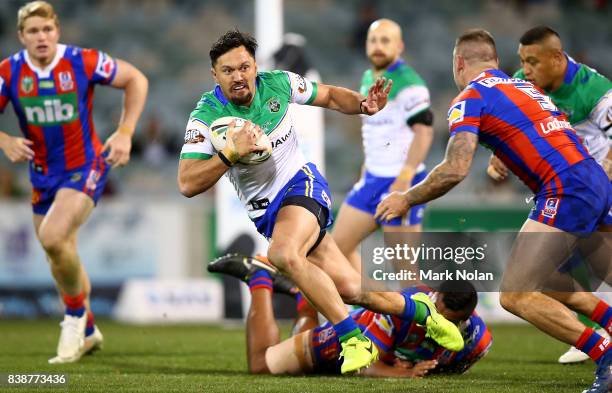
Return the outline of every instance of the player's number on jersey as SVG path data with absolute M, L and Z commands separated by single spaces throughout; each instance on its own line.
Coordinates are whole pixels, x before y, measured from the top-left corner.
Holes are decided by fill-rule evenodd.
M 553 103 L 550 97 L 543 94 L 533 87 L 525 86 L 517 86 L 517 88 L 529 96 L 537 101 L 543 110 L 550 111 L 558 111 L 557 107 Z

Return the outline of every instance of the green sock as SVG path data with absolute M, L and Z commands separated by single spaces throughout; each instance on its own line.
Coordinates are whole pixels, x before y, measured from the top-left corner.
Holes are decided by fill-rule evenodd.
M 599 329 L 602 327 L 600 325 L 595 322 L 594 322 L 584 315 L 579 313 L 577 315 L 579 321 L 583 323 L 586 327 L 589 327 L 595 330 Z
M 427 318 L 430 314 L 428 307 L 423 303 L 417 300 L 414 301 L 415 305 L 415 309 L 414 320 L 417 324 L 422 325 L 426 324 L 425 323 Z
M 356 336 L 359 340 L 364 341 L 366 340 L 365 336 L 364 336 L 359 328 L 355 328 L 349 332 L 339 337 L 339 339 L 341 343 L 345 342 L 351 338 Z

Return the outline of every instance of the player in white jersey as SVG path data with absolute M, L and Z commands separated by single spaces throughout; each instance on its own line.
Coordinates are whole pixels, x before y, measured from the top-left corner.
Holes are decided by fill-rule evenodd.
M 331 223 L 331 205 L 327 183 L 313 164 L 307 163 L 297 151 L 297 143 L 287 110 L 289 103 L 303 103 L 333 109 L 344 113 L 373 115 L 385 106 L 392 82 L 386 88 L 384 79 L 378 79 L 365 96 L 344 88 L 309 82 L 300 76 L 281 71 L 258 72 L 255 60 L 256 41 L 249 35 L 234 30 L 226 33 L 214 44 L 210 52 L 213 76 L 218 84 L 214 90 L 204 94 L 190 118 L 179 168 L 178 181 L 181 192 L 190 198 L 211 188 L 221 176 L 228 173 L 259 232 L 271 241 L 267 253 L 270 262 L 296 284 L 307 299 L 332 323 L 342 345 L 342 373 L 351 372 L 367 366 L 377 357 L 376 347 L 361 332 L 344 307 L 343 300 L 413 320 L 427 326 L 428 334 L 450 349 L 460 350 L 464 345 L 457 327 L 439 315 L 433 306 L 399 293 L 361 292 L 361 276 L 352 268 L 331 237 L 325 235 L 325 230 Z M 211 144 L 209 127 L 213 121 L 224 116 L 237 116 L 248 120 L 243 128 L 237 128 L 231 123 L 226 135 L 227 145 L 220 151 L 216 151 Z M 264 131 L 273 143 L 272 157 L 259 165 L 246 165 L 239 163 L 240 158 L 263 149 L 255 143 Z M 268 280 L 263 270 L 262 277 L 249 278 L 257 285 L 259 279 Z
M 381 225 L 384 231 L 420 232 L 425 205 L 413 206 L 405 216 L 396 218 L 384 224 L 374 218 L 377 204 L 389 193 L 395 191 L 405 191 L 425 178 L 427 173 L 423 163 L 431 146 L 433 134 L 429 92 L 423 81 L 415 71 L 404 63 L 401 57 L 404 47 L 401 29 L 398 24 L 388 19 L 374 21 L 369 29 L 366 44 L 366 53 L 373 67 L 364 73 L 361 88 L 362 94 L 373 84 L 376 78 L 381 76 L 393 80 L 394 84 L 389 96 L 389 102 L 382 111 L 372 116 L 362 116 L 362 132 L 365 161 L 362 176 L 348 195 L 340 210 L 333 232 L 333 236 L 341 250 L 349 259 L 354 267 L 360 270 L 360 257 L 357 251 L 358 244 Z

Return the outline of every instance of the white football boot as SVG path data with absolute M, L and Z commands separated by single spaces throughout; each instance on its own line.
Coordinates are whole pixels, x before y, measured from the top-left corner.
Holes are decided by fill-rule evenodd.
M 83 316 L 80 317 L 68 315 L 64 315 L 64 319 L 60 324 L 61 328 L 61 332 L 57 350 L 57 356 L 48 360 L 50 364 L 55 364 L 70 363 L 78 361 L 83 354 L 82 350 L 84 345 L 84 334 L 87 318 L 87 313 L 83 313 Z
M 97 325 L 94 325 L 94 332 L 90 335 L 84 337 L 84 343 L 83 347 L 81 351 L 83 355 L 95 352 L 96 351 L 102 349 L 103 345 L 103 341 L 104 339 L 102 334 Z

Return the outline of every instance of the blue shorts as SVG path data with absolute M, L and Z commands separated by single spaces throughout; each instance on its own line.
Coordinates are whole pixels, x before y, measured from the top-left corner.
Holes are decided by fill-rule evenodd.
M 378 177 L 373 175 L 366 171 L 363 177 L 354 186 L 346 198 L 345 203 L 357 209 L 361 210 L 374 216 L 377 206 L 389 193 L 389 188 L 395 180 L 395 177 Z M 385 226 L 405 226 L 416 225 L 422 223 L 426 204 L 412 206 L 406 216 L 402 217 L 398 217 L 384 223 Z M 411 185 L 416 185 L 427 177 L 427 173 L 425 170 L 416 174 L 413 179 Z M 377 224 L 381 225 L 381 221 L 377 219 Z
M 332 204 L 331 195 L 327 182 L 317 169 L 313 163 L 307 163 L 294 175 L 280 191 L 271 203 L 267 206 L 265 214 L 253 220 L 258 232 L 268 239 L 271 238 L 276 220 L 277 215 L 282 206 L 284 200 L 293 196 L 304 196 L 313 199 L 327 211 L 327 223 L 325 223 L 325 228 L 330 227 L 333 221 L 331 208 Z
M 611 207 L 606 217 L 604 218 L 603 223 L 604 225 L 608 225 L 608 226 L 612 225 L 612 207 Z M 612 180 L 610 183 L 612 188 Z
M 530 213 L 529 218 L 570 233 L 591 233 L 597 230 L 598 226 L 604 223 L 612 206 L 612 184 L 599 164 L 592 159 L 586 159 L 561 172 L 539 191 L 535 196 L 535 206 Z
M 318 374 L 340 374 L 341 366 L 341 361 L 339 357 L 341 349 L 341 345 L 333 327 L 329 322 L 328 322 L 320 326 L 315 327 L 312 331 L 312 333 L 310 345 L 312 352 L 314 364 L 314 371 Z
M 44 215 L 48 212 L 54 200 L 56 193 L 62 188 L 70 188 L 87 194 L 96 204 L 101 196 L 105 186 L 110 166 L 104 162 L 104 156 L 99 156 L 93 161 L 79 168 L 57 174 L 43 174 L 37 171 L 32 164 L 30 167 L 30 179 L 33 187 L 32 194 L 32 206 L 34 214 Z

